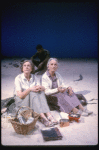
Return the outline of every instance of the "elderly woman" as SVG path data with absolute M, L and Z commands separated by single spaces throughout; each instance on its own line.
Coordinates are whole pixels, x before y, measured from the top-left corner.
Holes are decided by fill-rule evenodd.
M 91 112 L 87 110 L 86 111 L 84 107 L 83 107 L 73 91 L 71 87 L 66 87 L 60 74 L 57 72 L 56 71 L 58 67 L 58 60 L 55 58 L 50 58 L 47 64 L 47 71 L 43 74 L 42 79 L 42 86 L 46 87 L 45 88 L 45 93 L 48 101 L 48 105 L 49 104 L 53 105 L 53 107 L 62 112 L 68 113 L 72 113 L 71 112 L 78 115 L 81 115 L 82 112 L 85 112 L 83 113 L 86 117 L 87 116 L 92 113 L 93 112 Z M 76 108 L 78 105 L 79 109 Z
M 30 73 L 32 72 L 34 68 L 32 62 L 29 60 L 25 60 L 22 64 L 22 65 L 21 69 L 22 73 L 18 75 L 15 79 L 15 84 L 16 96 L 15 100 L 16 106 L 16 108 L 19 108 L 21 106 L 28 106 L 34 110 L 36 112 L 40 114 L 40 121 L 46 126 L 53 126 L 53 124 L 58 123 L 54 120 L 53 116 L 51 116 L 50 110 L 48 106 L 44 92 L 45 89 L 44 86 L 39 85 L 38 81 L 35 75 Z

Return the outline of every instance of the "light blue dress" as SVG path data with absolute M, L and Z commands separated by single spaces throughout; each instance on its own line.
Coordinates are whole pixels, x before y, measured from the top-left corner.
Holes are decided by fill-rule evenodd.
M 40 91 L 42 92 L 31 92 L 23 99 L 21 99 L 17 96 L 15 96 L 15 102 L 16 106 L 15 110 L 17 111 L 21 106 L 27 106 L 34 110 L 36 112 L 40 114 L 41 113 L 45 113 L 50 112 L 49 106 L 48 106 L 44 91 Z M 36 75 L 31 74 L 31 77 L 29 82 L 25 77 L 23 73 L 21 74 L 19 74 L 15 79 L 15 91 L 19 91 L 19 90 L 23 91 L 27 89 L 32 86 L 39 85 L 38 79 L 34 76 Z

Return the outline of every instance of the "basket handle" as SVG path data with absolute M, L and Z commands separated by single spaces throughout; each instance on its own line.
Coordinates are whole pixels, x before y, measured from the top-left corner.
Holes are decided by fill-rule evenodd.
M 22 108 L 27 108 L 33 111 L 30 107 L 25 106 L 21 106 L 23 107 L 20 107 L 18 111 L 16 113 L 16 119 L 18 115 L 18 113 L 21 109 Z

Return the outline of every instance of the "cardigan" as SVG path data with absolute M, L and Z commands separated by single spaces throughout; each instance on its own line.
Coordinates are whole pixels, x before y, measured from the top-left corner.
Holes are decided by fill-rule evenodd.
M 56 88 L 52 89 L 52 80 L 48 77 L 47 72 L 45 72 L 42 77 L 42 86 L 46 87 L 45 88 L 45 94 L 48 95 L 54 94 L 58 92 L 58 88 Z M 66 89 L 66 87 L 64 83 L 63 79 L 59 73 L 57 72 L 55 72 L 57 80 L 58 87 L 62 86 L 60 87 L 65 87 Z

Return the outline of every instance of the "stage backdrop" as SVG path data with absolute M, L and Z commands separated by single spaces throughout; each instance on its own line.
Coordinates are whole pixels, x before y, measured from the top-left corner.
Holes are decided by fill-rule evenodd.
M 42 45 L 44 49 L 48 49 L 50 51 L 51 57 L 66 58 L 98 58 L 98 36 L 97 5 L 98 4 L 89 2 L 85 3 L 79 2 L 69 3 L 63 2 L 59 3 L 49 2 L 40 3 L 20 2 L 7 2 L 6 4 L 2 5 L 1 28 L 1 53 L 3 56 L 14 57 L 31 57 L 36 51 L 36 47 L 37 43 Z

